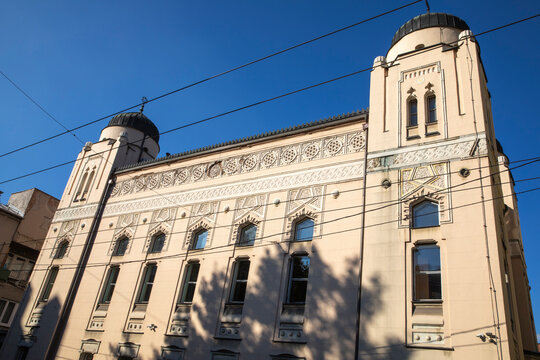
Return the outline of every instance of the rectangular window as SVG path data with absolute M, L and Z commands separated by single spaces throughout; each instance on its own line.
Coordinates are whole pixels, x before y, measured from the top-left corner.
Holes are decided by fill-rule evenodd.
M 440 248 L 435 245 L 419 245 L 414 250 L 414 258 L 413 262 L 414 268 L 414 300 L 419 301 L 442 300 L 441 283 Z
M 179 298 L 179 303 L 192 303 L 196 286 L 200 265 L 199 263 L 192 263 L 187 265 L 186 270 L 184 281 L 182 288 L 181 296 Z
M 412 99 L 408 101 L 408 126 L 409 126 L 413 127 L 418 125 L 417 101 L 416 99 Z
M 245 297 L 248 278 L 249 273 L 250 261 L 248 260 L 240 260 L 235 262 L 233 279 L 231 288 L 230 297 L 229 299 L 231 303 L 243 303 Z
M 108 273 L 107 278 L 100 303 L 105 304 L 106 304 L 110 303 L 116 284 L 119 273 L 119 266 L 114 266 L 110 268 Z
M 41 302 L 47 302 L 51 293 L 52 289 L 58 273 L 58 267 L 54 267 L 52 268 L 51 268 L 47 277 L 46 280 L 40 299 Z
M 0 299 L 0 324 L 7 326 L 9 326 L 11 322 L 12 316 L 16 307 L 17 303 L 3 299 Z
M 151 293 L 154 282 L 155 276 L 157 269 L 157 264 L 148 264 L 145 269 L 142 282 L 140 292 L 138 298 L 137 303 L 148 303 Z
M 309 269 L 310 265 L 310 260 L 308 256 L 294 256 L 292 259 L 290 268 L 289 277 L 289 283 L 287 297 L 287 303 L 292 304 L 304 304 L 306 299 Z
M 436 97 L 434 96 L 429 96 L 427 99 L 427 106 L 428 114 L 427 123 L 433 123 L 437 122 L 436 109 Z

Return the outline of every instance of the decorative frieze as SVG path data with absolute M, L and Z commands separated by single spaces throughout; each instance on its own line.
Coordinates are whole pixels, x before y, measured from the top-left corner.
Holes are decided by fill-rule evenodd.
M 244 173 L 252 172 L 269 168 L 342 155 L 361 151 L 365 146 L 365 132 L 357 131 L 330 137 L 322 138 L 294 145 L 285 146 L 229 158 L 215 162 L 210 162 L 152 174 L 144 175 L 118 182 L 113 189 L 111 195 L 113 197 L 150 190 L 175 186 L 187 183 L 192 183 Z

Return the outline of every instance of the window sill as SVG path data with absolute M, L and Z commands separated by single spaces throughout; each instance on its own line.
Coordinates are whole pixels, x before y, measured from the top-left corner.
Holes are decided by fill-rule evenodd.
M 411 344 L 406 344 L 405 346 L 406 348 L 419 349 L 439 350 L 446 351 L 454 351 L 454 348 L 452 347 L 447 347 L 436 345 L 429 345 Z
M 434 132 L 428 132 L 424 135 L 427 137 L 433 136 L 440 135 L 440 132 L 436 131 Z
M 407 140 L 416 140 L 422 138 L 418 135 L 413 135 L 415 136 L 409 136 L 408 135 Z
M 441 299 L 427 299 L 425 300 L 412 300 L 412 304 L 414 305 L 419 304 L 417 305 L 428 304 L 442 304 L 443 302 L 443 300 Z

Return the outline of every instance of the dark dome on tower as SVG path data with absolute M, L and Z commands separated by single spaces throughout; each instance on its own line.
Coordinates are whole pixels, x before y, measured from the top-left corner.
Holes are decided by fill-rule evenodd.
M 114 126 L 119 126 L 131 128 L 138 130 L 142 132 L 146 135 L 152 138 L 157 142 L 159 142 L 159 132 L 157 128 L 153 122 L 146 116 L 140 112 L 128 112 L 115 115 L 110 121 L 107 127 Z
M 462 30 L 468 30 L 470 29 L 466 22 L 460 18 L 446 13 L 427 13 L 417 16 L 403 24 L 395 34 L 392 40 L 391 47 L 397 43 L 401 39 L 405 36 L 415 31 L 432 27 L 450 27 Z

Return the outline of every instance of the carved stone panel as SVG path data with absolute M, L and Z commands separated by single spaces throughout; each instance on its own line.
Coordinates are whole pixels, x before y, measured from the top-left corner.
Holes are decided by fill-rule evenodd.
M 399 195 L 400 199 L 399 204 L 399 227 L 408 227 L 410 218 L 410 204 L 423 197 L 437 201 L 439 206 L 439 218 L 441 223 L 447 223 L 452 221 L 451 212 L 449 181 L 448 168 L 448 163 L 440 163 L 436 164 L 424 165 L 411 168 L 400 169 L 400 174 Z

